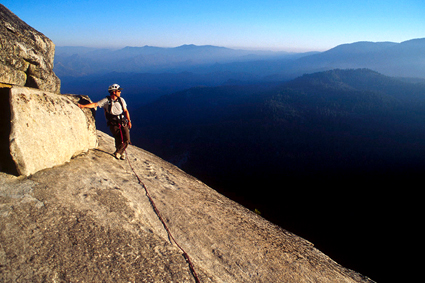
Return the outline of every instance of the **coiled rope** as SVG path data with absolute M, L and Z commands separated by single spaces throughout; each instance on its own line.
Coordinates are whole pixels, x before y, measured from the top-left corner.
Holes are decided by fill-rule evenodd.
M 130 167 L 137 179 L 140 185 L 144 188 L 145 192 L 154 211 L 158 217 L 167 232 L 170 241 L 174 242 L 176 246 L 180 249 L 183 254 L 184 257 L 189 266 L 191 273 L 192 274 L 194 278 L 196 283 L 200 283 L 199 277 L 198 276 L 194 268 L 194 266 L 188 254 L 178 243 L 173 236 L 166 223 L 161 215 L 150 194 L 148 189 L 134 169 L 128 157 L 128 154 L 126 149 L 125 148 L 125 153 L 127 156 L 127 160 Z M 123 143 L 123 136 L 121 128 L 121 124 L 119 127 L 121 135 L 121 140 Z

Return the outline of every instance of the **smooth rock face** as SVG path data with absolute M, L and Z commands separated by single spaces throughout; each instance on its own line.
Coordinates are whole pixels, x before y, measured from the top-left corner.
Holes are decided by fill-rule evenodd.
M 171 242 L 134 172 L 148 189 L 151 196 L 176 241 L 189 255 L 201 282 L 374 282 L 368 278 L 343 267 L 315 248 L 313 244 L 265 220 L 256 214 L 221 195 L 198 180 L 159 158 L 134 146 L 128 146 L 128 158 L 124 161 L 115 159 L 111 154 L 114 150 L 113 138 L 98 131 L 99 148 L 73 159 L 67 164 L 38 172 L 29 177 L 16 177 L 0 173 L 0 282 L 195 282 L 181 251 Z
M 10 110 L 11 116 L 9 141 L 10 143 L 10 153 L 16 165 L 18 173 L 24 175 L 30 175 L 40 170 L 62 164 L 69 161 L 74 156 L 97 146 L 97 141 L 94 117 L 90 111 L 82 111 L 76 104 L 82 97 L 76 96 L 60 95 L 30 88 L 20 87 L 12 87 L 10 90 Z
M 55 46 L 51 40 L 25 23 L 9 10 L 0 3 L 0 82 L 16 85 L 31 87 L 55 93 L 60 93 L 60 81 L 53 71 Z

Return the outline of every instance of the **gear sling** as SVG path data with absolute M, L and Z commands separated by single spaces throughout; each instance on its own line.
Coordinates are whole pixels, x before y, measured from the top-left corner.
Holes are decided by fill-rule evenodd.
M 127 126 L 128 121 L 127 120 L 124 115 L 124 107 L 120 96 L 118 99 L 119 104 L 120 103 L 122 111 L 121 114 L 117 115 L 113 115 L 111 112 L 113 102 L 112 101 L 111 96 L 107 96 L 108 102 L 108 110 L 104 109 L 106 110 L 104 111 L 108 126 L 115 125 Z

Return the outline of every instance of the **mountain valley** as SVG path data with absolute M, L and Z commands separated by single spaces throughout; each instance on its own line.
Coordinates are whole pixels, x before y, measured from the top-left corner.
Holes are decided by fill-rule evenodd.
M 367 69 L 334 70 L 306 75 L 279 85 L 248 85 L 193 88 L 166 96 L 137 110 L 132 138 L 134 143 L 166 159 L 252 210 L 259 209 L 264 217 L 309 239 L 345 264 L 379 279 L 382 270 L 378 270 L 375 263 L 377 258 L 389 264 L 384 245 L 379 239 L 387 237 L 393 227 L 409 229 L 404 219 L 419 221 L 416 184 L 422 176 L 425 165 L 425 134 L 423 123 L 425 119 L 425 84 L 407 82 L 401 79 L 386 76 Z M 404 193 L 394 195 L 387 192 L 388 188 L 399 188 Z M 395 209 L 394 204 L 410 207 L 402 211 Z

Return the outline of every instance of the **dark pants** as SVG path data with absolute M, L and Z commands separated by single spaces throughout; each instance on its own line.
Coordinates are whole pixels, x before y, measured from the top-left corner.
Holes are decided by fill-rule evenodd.
M 123 154 L 125 150 L 130 142 L 130 136 L 128 126 L 124 126 L 117 124 L 112 124 L 114 125 L 109 125 L 109 127 L 115 140 L 116 153 Z

